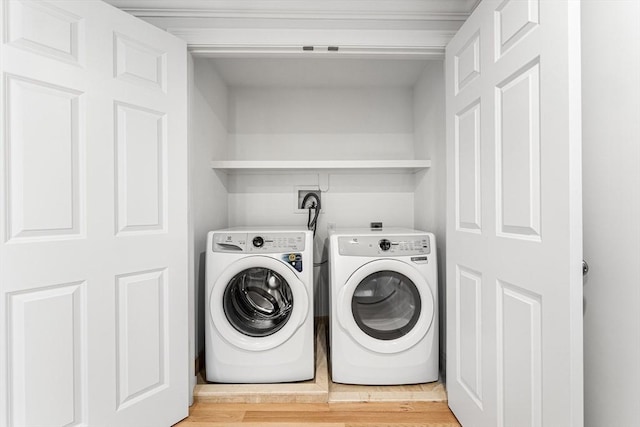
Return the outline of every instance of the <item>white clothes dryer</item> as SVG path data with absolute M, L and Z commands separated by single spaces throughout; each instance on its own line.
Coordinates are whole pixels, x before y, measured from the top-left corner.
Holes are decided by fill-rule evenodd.
M 331 314 L 330 319 L 330 348 L 332 381 L 339 383 L 370 385 L 394 385 L 430 382 L 438 380 L 438 356 L 437 269 L 435 238 L 431 233 L 407 229 L 383 229 L 379 230 L 357 229 L 353 230 L 335 230 L 329 236 Z
M 304 229 L 272 228 L 255 229 L 237 228 L 209 232 L 207 238 L 206 267 L 206 316 L 205 331 L 206 379 L 211 382 L 230 383 L 257 383 L 284 382 L 308 380 L 314 378 L 313 279 L 313 236 L 311 231 Z

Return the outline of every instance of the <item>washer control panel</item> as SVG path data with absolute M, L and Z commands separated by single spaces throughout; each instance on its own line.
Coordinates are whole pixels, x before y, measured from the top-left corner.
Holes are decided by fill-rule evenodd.
M 213 242 L 213 251 L 218 252 L 235 252 L 268 253 L 300 252 L 305 250 L 305 234 L 296 232 L 286 233 L 269 232 L 260 234 L 256 233 L 232 232 L 214 233 Z
M 392 236 L 373 236 L 366 235 L 362 236 L 350 236 L 338 237 L 338 249 L 340 255 L 349 256 L 398 256 L 425 255 L 430 254 L 431 250 L 430 239 L 428 235 Z

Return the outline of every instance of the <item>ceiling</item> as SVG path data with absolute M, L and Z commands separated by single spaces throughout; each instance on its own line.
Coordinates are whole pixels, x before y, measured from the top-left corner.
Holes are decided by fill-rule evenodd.
M 105 0 L 110 4 L 160 27 L 174 33 L 190 29 L 253 29 L 257 28 L 322 29 L 418 30 L 457 30 L 480 0 Z
M 393 19 L 398 20 L 443 19 L 457 19 L 466 17 L 480 0 L 105 0 L 113 5 L 141 17 L 210 17 L 220 17 L 289 18 L 293 17 L 315 19 L 319 18 L 326 19 L 330 18 L 341 19 L 351 18 L 356 19 Z
M 445 46 L 480 0 L 105 0 L 113 5 L 185 40 L 193 56 L 201 60 L 211 60 L 221 76 L 229 86 L 345 87 L 388 86 L 413 86 L 429 60 L 442 60 Z M 327 46 L 339 46 L 339 52 L 328 52 Z M 303 51 L 302 46 L 316 46 L 313 52 Z
M 407 59 L 403 60 L 367 59 L 358 58 L 342 59 L 288 58 L 219 58 L 211 61 L 221 77 L 228 86 L 289 87 L 298 88 L 385 87 L 412 87 L 420 77 L 428 60 Z

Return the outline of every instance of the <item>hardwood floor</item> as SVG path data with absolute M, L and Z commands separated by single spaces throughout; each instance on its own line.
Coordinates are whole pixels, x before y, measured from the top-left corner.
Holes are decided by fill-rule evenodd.
M 190 409 L 190 416 L 176 425 L 176 427 L 261 426 L 300 426 L 307 425 L 315 427 L 366 427 L 373 426 L 396 427 L 461 427 L 445 402 L 365 402 L 341 403 L 257 403 L 253 404 L 233 403 L 196 403 Z
M 461 427 L 447 405 L 445 388 L 441 382 L 401 386 L 359 386 L 335 384 L 330 380 L 327 360 L 326 321 L 320 323 L 316 347 L 316 377 L 310 381 L 287 384 L 205 384 L 202 375 L 194 393 L 195 403 L 190 409 L 188 417 L 174 427 L 208 427 L 231 426 L 248 427 L 252 426 L 285 427 L 301 426 L 328 427 Z

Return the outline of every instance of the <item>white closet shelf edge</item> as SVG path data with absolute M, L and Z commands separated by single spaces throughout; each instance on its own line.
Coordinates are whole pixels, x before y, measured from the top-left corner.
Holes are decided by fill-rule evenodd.
M 306 171 L 310 170 L 321 171 L 347 171 L 374 170 L 382 172 L 387 171 L 394 171 L 415 172 L 429 168 L 431 165 L 431 160 L 304 160 L 300 161 L 294 160 L 276 160 L 272 161 L 268 160 L 228 160 L 224 161 L 211 161 L 211 167 L 216 170 L 221 170 L 228 173 L 239 172 L 296 171 Z

